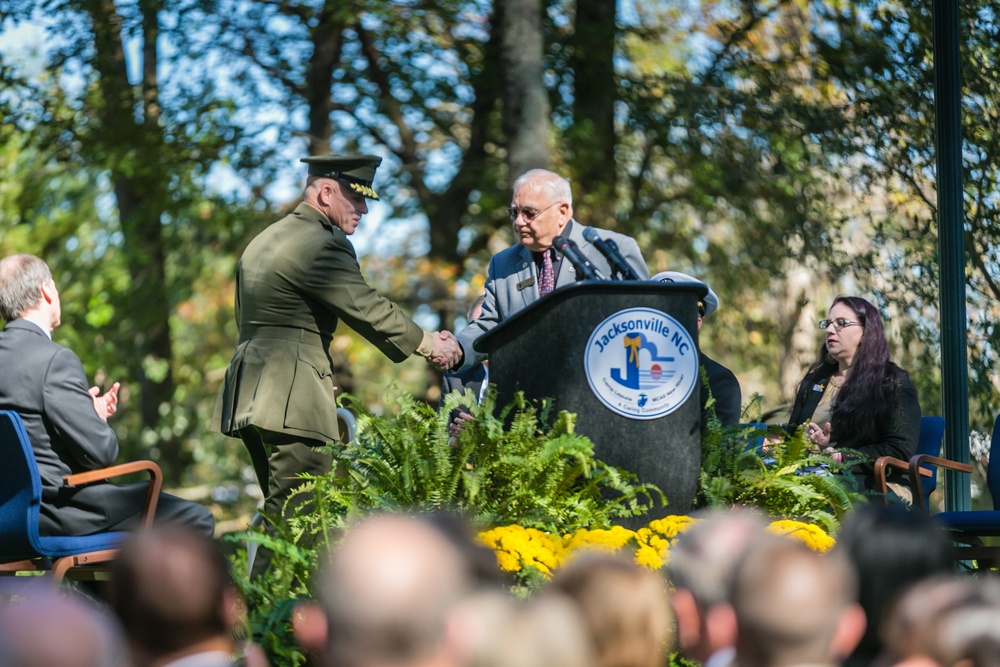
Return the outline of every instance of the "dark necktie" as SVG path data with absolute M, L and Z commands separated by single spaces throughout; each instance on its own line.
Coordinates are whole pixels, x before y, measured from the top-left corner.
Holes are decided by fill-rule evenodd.
M 554 270 L 552 256 L 552 249 L 551 248 L 543 252 L 543 258 L 541 270 L 539 276 L 539 286 L 538 288 L 539 296 L 544 296 L 552 292 L 554 288 Z

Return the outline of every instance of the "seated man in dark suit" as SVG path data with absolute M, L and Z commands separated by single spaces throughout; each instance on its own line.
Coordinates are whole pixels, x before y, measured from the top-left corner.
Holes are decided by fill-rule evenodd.
M 72 351 L 52 341 L 51 333 L 61 322 L 61 302 L 48 266 L 36 256 L 21 254 L 0 259 L 0 316 L 6 323 L 0 337 L 0 408 L 19 413 L 32 444 L 42 483 L 39 529 L 42 536 L 84 535 L 111 530 L 127 530 L 137 525 L 148 487 L 146 482 L 124 484 L 98 483 L 69 488 L 63 481 L 64 476 L 113 465 L 118 453 L 118 442 L 106 420 L 117 411 L 119 383 L 114 383 L 109 391 L 101 395 L 98 387 L 89 388 L 82 364 Z M 215 522 L 210 512 L 201 505 L 166 494 L 160 494 L 155 520 L 187 524 L 211 536 Z
M 706 428 L 707 418 L 706 406 L 709 396 L 709 390 L 714 399 L 716 415 L 723 426 L 733 426 L 739 423 L 742 411 L 741 390 L 738 380 L 733 372 L 707 356 L 699 347 L 699 365 L 705 369 L 708 380 L 708 389 L 702 383 L 700 401 L 702 413 L 702 428 Z M 703 318 L 715 311 L 719 305 L 718 296 L 704 282 L 684 273 L 672 271 L 657 273 L 651 280 L 659 282 L 682 282 L 703 284 L 708 290 L 707 296 L 699 304 L 699 313 L 697 324 L 699 332 L 702 326 Z
M 582 256 L 605 276 L 612 276 L 609 260 L 583 235 L 586 227 L 573 219 L 572 194 L 568 180 L 550 171 L 535 169 L 525 173 L 514 182 L 512 206 L 508 210 L 518 243 L 494 255 L 489 264 L 482 314 L 457 335 L 464 354 L 463 369 L 479 364 L 486 355 L 473 349 L 473 342 L 508 318 L 557 288 L 571 284 L 581 278 L 570 261 L 565 261 L 553 245 L 555 238 L 561 235 L 573 242 Z M 621 255 L 641 279 L 648 279 L 649 273 L 636 241 L 630 237 L 613 232 L 600 231 L 601 239 L 614 241 Z

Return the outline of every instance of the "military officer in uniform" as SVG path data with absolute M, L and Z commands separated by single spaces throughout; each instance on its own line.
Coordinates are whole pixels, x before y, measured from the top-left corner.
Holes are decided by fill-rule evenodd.
M 292 490 L 301 483 L 298 473 L 323 474 L 331 470 L 331 456 L 316 448 L 339 439 L 330 344 L 337 322 L 342 320 L 396 363 L 418 353 L 443 370 L 456 364 L 461 350 L 450 332 L 426 333 L 394 304 L 365 283 L 350 236 L 367 210 L 366 199 L 379 199 L 372 185 L 380 157 L 366 156 L 315 156 L 302 159 L 310 166 L 302 202 L 289 215 L 269 226 L 249 243 L 237 267 L 235 309 L 240 336 L 217 400 L 213 428 L 243 441 L 248 450 L 265 497 L 264 513 L 277 517 Z

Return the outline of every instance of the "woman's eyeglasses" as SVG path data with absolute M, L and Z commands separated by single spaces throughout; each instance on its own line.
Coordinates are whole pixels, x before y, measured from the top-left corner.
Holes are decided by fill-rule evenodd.
M 528 207 L 524 207 L 520 208 L 516 207 L 508 207 L 506 210 L 511 221 L 515 221 L 519 215 L 523 217 L 524 221 L 530 223 L 538 216 L 545 211 L 562 202 L 555 202 L 540 210 Z
M 844 318 L 838 318 L 833 320 L 826 319 L 819 321 L 818 328 L 823 329 L 827 329 L 832 323 L 834 326 L 836 331 L 839 331 L 846 327 L 853 326 L 863 326 L 861 322 L 857 321 L 851 321 Z

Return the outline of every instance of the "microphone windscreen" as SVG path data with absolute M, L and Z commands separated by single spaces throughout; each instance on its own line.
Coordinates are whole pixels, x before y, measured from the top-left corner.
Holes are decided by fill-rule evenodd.
M 569 239 L 562 235 L 557 235 L 553 240 L 553 244 L 557 249 L 561 249 L 569 245 Z
M 583 231 L 583 236 L 588 242 L 593 243 L 600 240 L 599 236 L 595 229 L 591 227 L 585 227 Z

